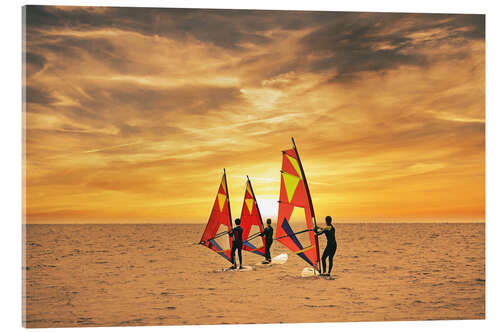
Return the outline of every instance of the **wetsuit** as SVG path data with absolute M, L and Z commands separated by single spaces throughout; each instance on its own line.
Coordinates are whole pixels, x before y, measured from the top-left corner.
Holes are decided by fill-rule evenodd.
M 273 240 L 273 228 L 269 225 L 270 226 L 266 226 L 260 236 L 264 236 L 265 240 L 265 258 L 267 261 L 271 261 L 270 247 L 271 247 Z
M 238 250 L 238 255 L 239 259 L 240 267 L 242 267 L 242 246 L 243 244 L 242 239 L 243 229 L 241 226 L 237 226 L 229 232 L 229 235 L 232 236 L 232 240 L 233 240 L 232 244 L 231 253 L 231 263 L 232 261 L 234 267 L 236 267 L 235 254 L 236 250 Z
M 328 274 L 330 274 L 332 270 L 333 266 L 333 258 L 335 254 L 337 248 L 337 244 L 335 236 L 335 229 L 333 226 L 329 226 L 327 225 L 323 230 L 317 234 L 319 235 L 324 233 L 327 239 L 327 244 L 322 256 L 322 263 L 323 273 L 326 273 L 326 259 L 328 256 L 329 262 L 329 267 Z

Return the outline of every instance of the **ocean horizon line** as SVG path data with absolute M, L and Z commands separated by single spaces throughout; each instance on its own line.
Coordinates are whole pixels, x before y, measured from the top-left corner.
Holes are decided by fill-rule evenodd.
M 162 221 L 109 221 L 37 221 L 33 222 L 23 222 L 22 225 L 43 225 L 47 224 L 54 225 L 84 225 L 88 224 L 97 225 L 170 225 L 205 225 L 206 222 L 173 221 L 170 222 Z M 447 221 L 428 221 L 418 220 L 414 221 L 394 220 L 388 221 L 376 220 L 368 221 L 334 221 L 334 224 L 485 224 L 486 221 L 461 220 Z M 298 222 L 290 223 L 292 225 L 301 225 L 304 223 Z M 321 220 L 318 224 L 322 224 Z

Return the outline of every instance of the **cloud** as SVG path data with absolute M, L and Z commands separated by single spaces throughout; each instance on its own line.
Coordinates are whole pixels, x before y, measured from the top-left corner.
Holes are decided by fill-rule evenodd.
M 49 105 L 54 103 L 58 100 L 52 96 L 48 89 L 41 88 L 29 86 L 28 87 L 27 85 L 25 94 L 26 94 L 25 98 L 27 103 L 46 105 Z
M 126 84 L 117 84 L 106 88 L 101 87 L 97 88 L 89 87 L 85 89 L 85 93 L 91 98 L 81 100 L 81 104 L 87 108 L 102 109 L 111 108 L 117 105 L 123 106 L 129 109 L 137 110 L 142 113 L 157 117 L 164 113 L 181 111 L 185 113 L 203 113 L 215 110 L 238 102 L 242 102 L 241 92 L 235 88 L 230 88 L 203 86 L 189 86 L 161 89 L 163 88 L 151 88 L 138 85 Z
M 44 67 L 47 62 L 46 58 L 42 55 L 35 53 L 30 52 L 26 52 L 25 63 L 27 76 L 29 77 L 41 71 Z
M 87 218 L 129 220 L 159 219 L 205 221 L 224 167 L 228 172 L 232 197 L 239 203 L 247 173 L 255 182 L 257 197 L 277 198 L 281 151 L 290 147 L 290 136 L 296 138 L 318 213 L 333 210 L 339 216 L 409 216 L 425 204 L 438 216 L 463 217 L 465 202 L 469 212 L 484 213 L 484 15 L 451 15 L 280 11 L 239 11 L 133 8 L 27 6 L 26 142 L 27 208 L 30 218 L 71 219 L 80 214 Z
M 304 53 L 314 57 L 309 66 L 310 70 L 315 71 L 336 70 L 331 81 L 351 81 L 364 72 L 381 72 L 403 66 L 427 66 L 430 60 L 422 49 L 423 45 L 451 42 L 468 38 L 484 38 L 484 15 L 443 15 L 421 14 L 388 14 L 366 13 L 346 13 L 337 15 L 335 19 L 330 23 L 320 27 L 302 38 L 301 42 L 304 48 Z M 424 35 L 429 34 L 428 38 L 417 38 L 417 34 Z M 456 53 L 450 50 L 450 57 Z
M 168 9 L 142 8 L 107 8 L 96 11 L 91 8 L 79 7 L 59 7 L 27 6 L 27 21 L 29 26 L 44 29 L 57 27 L 62 28 L 71 28 L 77 30 L 83 30 L 105 28 L 112 28 L 136 32 L 150 36 L 156 35 L 181 40 L 190 36 L 199 40 L 212 43 L 219 47 L 231 49 L 241 49 L 243 45 L 247 43 L 259 45 L 270 43 L 270 38 L 258 33 L 272 26 L 273 19 L 271 13 L 261 12 L 261 14 L 250 11 L 243 12 L 239 11 Z

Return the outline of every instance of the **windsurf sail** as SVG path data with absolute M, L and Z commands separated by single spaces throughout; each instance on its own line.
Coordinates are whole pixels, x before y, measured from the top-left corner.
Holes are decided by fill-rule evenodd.
M 241 216 L 241 226 L 243 229 L 243 249 L 250 252 L 263 256 L 265 251 L 264 242 L 264 237 L 259 235 L 259 234 L 263 232 L 263 224 L 259 209 L 253 190 L 250 180 L 247 175 L 247 180 Z
M 204 232 L 201 238 L 200 243 L 217 253 L 227 260 L 231 262 L 231 252 L 232 240 L 229 234 L 229 230 L 232 229 L 232 223 L 228 189 L 225 170 L 216 196 L 212 211 Z M 228 247 L 224 248 L 224 244 L 228 244 Z
M 276 239 L 303 259 L 316 270 L 320 273 L 319 257 L 318 238 L 314 231 L 316 224 L 313 206 L 305 174 L 302 165 L 294 140 L 292 137 L 293 148 L 283 151 L 281 179 Z M 298 222 L 289 220 L 293 212 L 298 207 L 303 208 L 305 215 L 305 226 L 302 228 L 295 226 L 296 232 L 291 228 L 291 222 Z M 307 232 L 308 236 L 307 244 L 302 244 L 296 235 Z

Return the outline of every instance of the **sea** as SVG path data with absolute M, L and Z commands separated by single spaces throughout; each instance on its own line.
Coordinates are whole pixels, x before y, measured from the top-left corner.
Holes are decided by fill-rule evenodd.
M 24 224 L 23 241 L 23 327 L 70 327 L 233 324 L 268 323 L 288 323 L 478 319 L 485 319 L 485 223 L 336 223 L 337 248 L 331 277 L 302 277 L 301 272 L 308 264 L 275 240 L 271 251 L 272 257 L 286 252 L 290 258 L 284 265 L 256 266 L 264 258 L 248 252 L 243 252 L 243 265 L 253 266 L 253 270 L 244 272 L 224 271 L 230 264 L 222 257 L 205 247 L 197 244 L 205 226 L 200 224 Z M 320 236 L 320 247 L 325 245 L 325 239 Z

